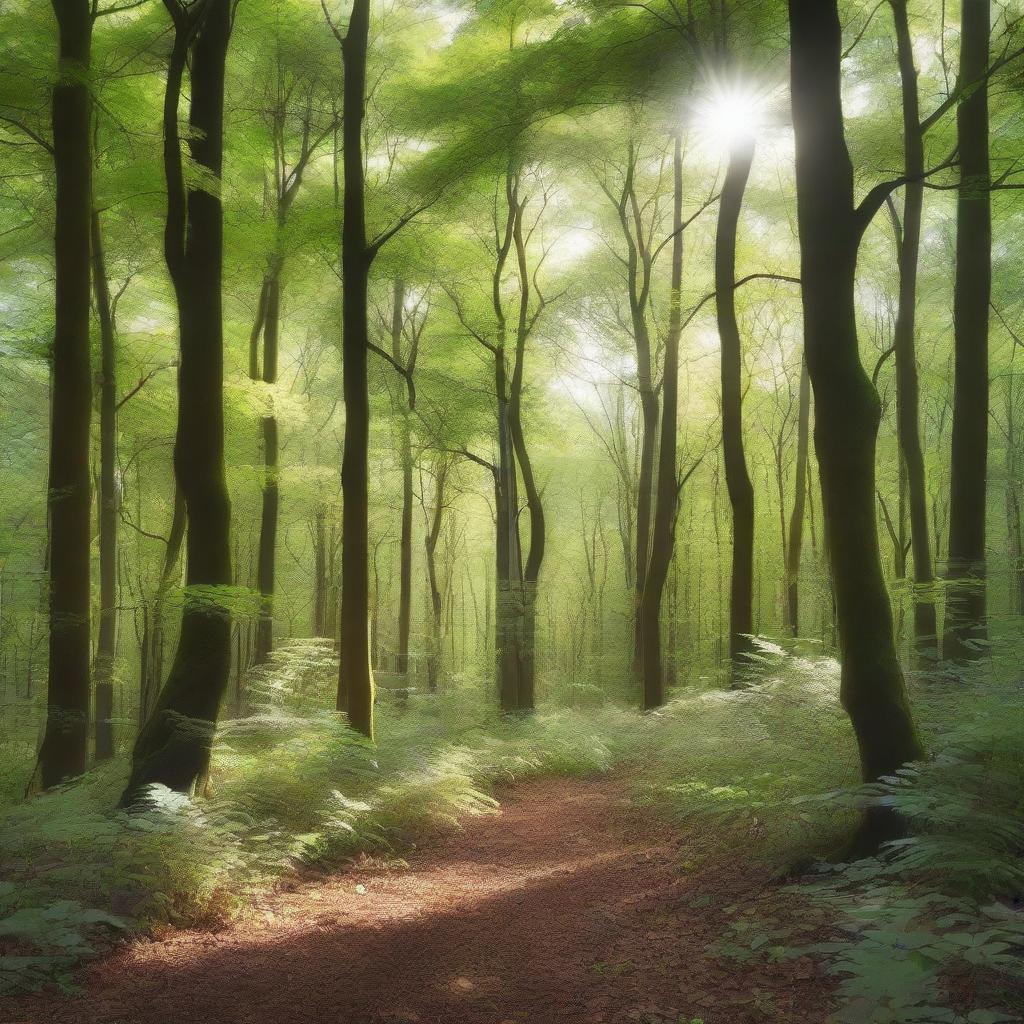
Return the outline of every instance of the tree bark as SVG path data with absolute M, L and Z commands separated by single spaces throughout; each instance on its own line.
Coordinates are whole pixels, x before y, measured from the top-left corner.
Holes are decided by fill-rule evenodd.
M 260 595 L 260 610 L 257 624 L 254 661 L 258 665 L 268 661 L 273 647 L 276 543 L 279 507 L 278 425 L 275 413 L 271 411 L 261 422 L 264 472 L 257 564 L 257 585 Z M 275 253 L 266 282 L 266 298 L 263 328 L 262 379 L 265 384 L 273 385 L 277 383 L 280 318 L 281 270 L 282 261 Z
M 907 474 L 914 570 L 914 622 L 916 647 L 920 655 L 931 659 L 938 655 L 938 643 L 935 603 L 932 594 L 934 578 L 928 519 L 926 474 L 920 433 L 919 388 L 916 352 L 916 303 L 924 192 L 925 154 L 918 93 L 918 77 L 907 11 L 907 0 L 891 0 L 896 34 L 902 93 L 905 173 L 909 181 L 905 187 L 902 229 L 898 238 L 899 282 L 899 304 L 894 335 L 896 377 L 898 438 Z
M 430 645 L 427 662 L 428 678 L 428 689 L 432 693 L 437 691 L 441 668 L 443 601 L 439 586 L 436 559 L 436 553 L 442 527 L 445 504 L 445 491 L 449 463 L 441 458 L 435 468 L 434 507 L 428 521 L 425 544 L 430 614 Z
M 91 215 L 92 262 L 93 286 L 100 331 L 100 446 L 99 535 L 100 619 L 94 667 L 95 691 L 94 755 L 97 762 L 109 759 L 114 754 L 113 709 L 113 675 L 117 638 L 117 538 L 119 498 L 116 476 L 117 440 L 116 341 L 111 299 L 106 269 L 99 210 L 93 209 Z
M 991 0 L 962 0 L 961 52 L 958 82 L 974 83 L 957 108 L 957 135 L 961 174 L 958 202 L 954 296 L 954 402 L 952 426 L 947 595 L 942 654 L 947 660 L 968 661 L 981 657 L 987 639 L 985 537 L 989 391 L 988 344 L 992 244 L 987 67 L 989 63 Z
M 408 673 L 411 623 L 412 575 L 413 467 L 411 429 L 409 421 L 411 408 L 401 414 L 401 421 L 402 509 L 401 513 L 397 673 L 404 676 Z M 394 283 L 391 328 L 392 356 L 401 363 L 402 357 L 402 337 L 404 321 L 405 283 L 397 279 Z
M 662 659 L 661 630 L 661 609 L 663 592 L 673 554 L 679 491 L 677 468 L 679 345 L 681 333 L 681 295 L 683 250 L 682 199 L 682 136 L 675 134 L 673 150 L 673 200 L 670 310 L 663 365 L 663 388 L 657 486 L 650 549 L 650 557 L 638 616 L 640 624 L 642 679 L 642 708 L 647 711 L 662 706 L 666 700 Z
M 231 0 L 207 0 L 195 24 L 185 10 L 168 3 L 176 28 L 168 75 L 164 125 L 168 202 L 165 254 L 178 305 L 180 344 L 178 421 L 174 456 L 175 476 L 185 502 L 187 518 L 187 575 L 180 636 L 172 667 L 153 714 L 136 741 L 131 774 L 121 802 L 135 803 L 146 786 L 157 783 L 188 793 L 207 774 L 214 730 L 229 679 L 231 623 L 223 592 L 231 584 L 230 509 L 224 466 L 222 274 L 223 220 L 220 196 L 197 183 L 184 187 L 176 113 L 186 59 L 190 56 L 190 146 L 192 160 L 217 181 L 222 173 L 225 64 L 231 25 Z
M 841 701 L 851 719 L 858 743 L 863 779 L 871 782 L 922 756 L 895 647 L 892 616 L 881 565 L 875 514 L 875 450 L 880 417 L 879 398 L 860 360 L 856 327 L 855 278 L 857 255 L 866 215 L 854 205 L 853 169 L 846 144 L 840 89 L 841 29 L 836 0 L 788 0 L 791 35 L 791 86 L 796 149 L 796 177 L 806 358 L 815 401 L 815 439 L 831 568 L 836 596 L 841 664 Z M 886 809 L 874 809 L 867 815 L 860 839 L 866 847 L 896 832 L 900 825 Z
M 49 665 L 46 726 L 39 754 L 40 782 L 46 789 L 86 770 L 90 689 L 90 592 L 91 496 L 89 463 L 91 411 L 90 334 L 91 97 L 89 80 L 92 22 L 88 0 L 53 0 L 59 33 L 59 76 L 52 93 L 53 152 L 56 190 L 55 229 L 55 328 L 52 355 L 51 423 L 48 488 L 49 540 Z
M 753 139 L 740 141 L 732 149 L 719 207 L 715 254 L 716 307 L 721 348 L 722 423 L 723 460 L 733 522 L 730 604 L 729 647 L 734 682 L 752 648 L 753 618 L 754 493 L 747 466 L 744 448 L 742 412 L 742 350 L 735 305 L 735 270 L 738 221 L 754 154 Z
M 370 409 L 368 379 L 368 283 L 373 254 L 367 243 L 365 217 L 365 188 L 362 141 L 370 12 L 370 0 L 354 0 L 347 32 L 343 40 L 344 88 L 342 138 L 344 183 L 342 245 L 343 321 L 343 387 L 346 415 L 341 479 L 343 502 L 341 629 L 338 709 L 347 713 L 351 727 L 372 740 L 374 732 L 374 683 L 369 644 L 369 581 L 368 462 Z
M 794 503 L 790 519 L 786 574 L 787 596 L 786 602 L 787 626 L 794 637 L 799 636 L 800 626 L 799 605 L 799 577 L 802 549 L 804 524 L 808 486 L 808 472 L 810 409 L 810 381 L 807 369 L 806 359 L 803 359 L 801 369 L 798 403 L 797 450 Z

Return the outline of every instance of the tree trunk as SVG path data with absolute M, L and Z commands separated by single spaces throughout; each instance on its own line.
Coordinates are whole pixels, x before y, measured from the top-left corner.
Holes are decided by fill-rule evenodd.
M 314 589 L 313 612 L 313 631 L 315 636 L 324 637 L 329 635 L 326 630 L 327 572 L 326 531 L 325 527 L 326 511 L 322 505 L 318 505 L 314 513 Z
M 183 67 L 191 49 L 190 151 L 194 163 L 219 181 L 223 162 L 223 119 L 225 64 L 231 28 L 231 0 L 208 0 L 200 15 L 193 41 L 187 14 L 175 7 L 176 31 L 168 77 L 164 125 L 168 199 L 165 251 L 178 305 L 180 342 L 179 403 L 174 465 L 187 513 L 187 576 L 180 635 L 174 661 L 153 714 L 136 741 L 131 774 L 122 802 L 132 804 L 147 785 L 158 783 L 188 793 L 207 773 L 214 730 L 229 679 L 231 622 L 222 591 L 231 585 L 230 548 L 230 507 L 224 465 L 222 280 L 223 224 L 220 194 L 203 190 L 197 181 L 184 190 L 177 126 L 177 110 Z
M 100 620 L 94 669 L 95 681 L 94 759 L 101 761 L 111 758 L 114 752 L 113 711 L 113 675 L 117 638 L 117 534 L 119 497 L 116 475 L 117 441 L 116 338 L 102 239 L 100 213 L 93 208 L 91 215 L 92 264 L 93 286 L 100 330 L 100 460 L 99 533 Z
M 408 673 L 411 623 L 412 572 L 413 468 L 411 426 L 409 420 L 412 409 L 403 411 L 401 418 L 402 508 L 401 514 L 398 635 L 398 654 L 397 673 L 404 676 Z M 391 327 L 392 353 L 397 362 L 402 359 L 401 343 L 404 320 L 405 286 L 404 281 L 396 280 L 394 285 Z
M 511 382 L 508 414 L 514 454 L 522 480 L 530 521 L 529 548 L 522 576 L 521 608 L 523 637 L 521 652 L 521 671 L 517 704 L 517 711 L 532 711 L 535 705 L 536 693 L 536 612 L 538 584 L 546 547 L 546 526 L 542 495 L 535 479 L 522 421 L 522 400 L 525 373 L 526 345 L 529 332 L 528 320 L 530 279 L 527 263 L 526 246 L 522 228 L 522 204 L 513 231 L 519 279 L 520 298 L 514 369 Z
M 39 754 L 40 783 L 46 789 L 86 770 L 90 689 L 90 589 L 91 501 L 89 460 L 91 407 L 90 342 L 91 97 L 89 79 L 92 21 L 88 0 L 53 0 L 59 31 L 59 77 L 52 92 L 52 121 L 56 200 L 55 219 L 55 328 L 52 355 L 51 423 L 48 488 L 49 540 L 49 666 L 46 726 Z
M 753 616 L 754 493 L 747 466 L 744 448 L 742 413 L 742 352 L 735 305 L 735 268 L 738 221 L 754 154 L 753 140 L 744 140 L 733 146 L 720 202 L 715 253 L 715 278 L 718 327 L 721 344 L 722 421 L 723 462 L 733 521 L 730 605 L 729 647 L 734 679 L 737 670 L 742 668 L 747 654 L 752 650 Z
M 790 519 L 786 574 L 787 596 L 786 602 L 787 624 L 792 635 L 797 638 L 800 629 L 799 606 L 799 577 L 802 549 L 804 523 L 808 485 L 809 425 L 810 421 L 810 381 L 807 369 L 806 358 L 801 367 L 798 403 L 797 452 L 794 503 Z
M 368 278 L 373 255 L 367 244 L 365 221 L 365 189 L 362 142 L 370 9 L 369 0 L 354 0 L 347 33 L 342 44 L 344 71 L 343 135 L 344 211 L 342 239 L 343 323 L 343 383 L 346 416 L 341 480 L 343 501 L 341 628 L 338 709 L 345 712 L 353 729 L 372 739 L 374 731 L 374 683 L 369 644 L 369 589 L 368 460 L 370 409 L 368 381 Z
M 661 636 L 661 613 L 662 597 L 673 553 L 679 490 L 676 462 L 677 457 L 679 348 L 681 329 L 680 297 L 682 280 L 683 239 L 682 222 L 682 136 L 675 134 L 673 153 L 673 230 L 669 324 L 665 342 L 660 442 L 658 452 L 658 473 L 649 561 L 638 617 L 640 623 L 642 680 L 642 708 L 648 710 L 663 706 L 665 699 Z
M 439 459 L 435 472 L 434 509 L 429 521 L 425 542 L 430 615 L 430 643 L 427 662 L 428 678 L 428 688 L 431 693 L 436 692 L 441 673 L 442 623 L 443 603 L 438 581 L 436 552 L 443 522 L 445 491 L 448 468 L 448 462 Z
M 263 664 L 268 660 L 273 647 L 276 544 L 279 507 L 278 424 L 274 410 L 262 418 L 264 473 L 257 567 L 257 585 L 261 598 L 255 645 L 255 665 Z M 262 380 L 268 385 L 276 385 L 278 373 L 281 277 L 281 258 L 274 255 L 266 284 L 266 299 L 263 329 L 263 353 Z
M 987 636 L 986 601 L 985 533 L 989 395 L 988 340 L 992 245 L 987 68 L 989 59 L 991 0 L 962 0 L 959 82 L 972 84 L 957 109 L 957 134 L 961 176 L 958 203 L 954 297 L 954 402 L 952 426 L 947 595 L 942 655 L 948 660 L 972 660 L 981 656 Z
M 792 99 L 796 149 L 796 174 L 806 358 L 815 401 L 815 439 L 830 560 L 836 596 L 841 662 L 841 701 L 851 719 L 858 743 L 863 779 L 872 782 L 922 755 L 913 722 L 894 641 L 892 615 L 882 571 L 875 514 L 875 451 L 880 415 L 880 401 L 861 363 L 856 329 L 855 280 L 857 254 L 866 215 L 854 206 L 853 170 L 846 144 L 840 90 L 841 30 L 836 0 L 789 0 Z M 860 839 L 866 847 L 898 831 L 899 823 L 883 808 L 868 813 Z
M 906 0 L 895 0 L 891 4 L 896 32 L 901 83 L 904 130 L 905 174 L 911 181 L 905 186 L 902 237 L 898 239 L 899 257 L 899 303 L 894 336 L 897 396 L 897 426 L 900 447 L 906 467 L 910 509 L 911 539 L 914 568 L 914 623 L 916 647 L 921 656 L 936 657 L 938 643 L 935 606 L 932 594 L 934 578 L 928 519 L 926 478 L 920 431 L 918 368 L 916 354 L 916 302 L 924 191 L 925 156 L 918 95 L 918 75 L 915 63 Z

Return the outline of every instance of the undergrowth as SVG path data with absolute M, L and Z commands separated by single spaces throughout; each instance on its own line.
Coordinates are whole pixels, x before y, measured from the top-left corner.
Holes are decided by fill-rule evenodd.
M 482 704 L 478 688 L 381 701 L 377 745 L 370 745 L 323 708 L 331 705 L 337 662 L 323 641 L 296 641 L 282 647 L 269 667 L 249 682 L 250 715 L 221 725 L 206 793 L 195 800 L 157 788 L 147 810 L 128 814 L 115 809 L 127 769 L 121 760 L 104 765 L 73 784 L 9 808 L 0 823 L 0 993 L 55 981 L 66 985 L 101 931 L 219 923 L 250 904 L 253 896 L 304 866 L 334 867 L 360 854 L 399 855 L 429 832 L 456 828 L 467 816 L 497 814 L 496 785 L 553 774 L 588 776 L 622 768 L 639 801 L 687 828 L 694 857 L 731 848 L 776 866 L 780 875 L 801 870 L 847 835 L 859 809 L 873 802 L 894 806 L 911 824 L 910 834 L 869 860 L 844 865 L 822 862 L 790 891 L 820 919 L 836 923 L 833 941 L 808 946 L 804 931 L 767 930 L 745 915 L 711 952 L 734 958 L 818 956 L 839 980 L 838 1022 L 934 1021 L 979 1024 L 1015 1019 L 1000 1009 L 958 1009 L 954 980 L 966 970 L 1017 975 L 1024 928 L 1012 899 L 1022 891 L 1024 722 L 1012 651 L 995 657 L 985 672 L 917 678 L 913 695 L 932 758 L 875 787 L 856 786 L 856 748 L 838 700 L 838 666 L 827 657 L 759 642 L 759 671 L 744 690 L 688 689 L 654 716 L 565 698 L 525 719 L 502 719 Z

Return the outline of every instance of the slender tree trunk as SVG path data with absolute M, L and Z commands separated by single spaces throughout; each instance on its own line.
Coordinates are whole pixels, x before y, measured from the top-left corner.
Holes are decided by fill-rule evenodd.
M 326 512 L 322 505 L 318 505 L 314 514 L 314 590 L 313 613 L 313 632 L 318 637 L 324 637 L 329 635 L 326 630 L 327 575 L 326 531 L 325 526 Z
M 55 328 L 52 355 L 51 423 L 48 489 L 49 539 L 49 666 L 46 726 L 39 754 L 40 783 L 46 789 L 86 770 L 90 689 L 90 478 L 89 461 L 91 409 L 90 336 L 91 93 L 89 80 L 92 21 L 88 0 L 53 0 L 59 33 L 59 76 L 52 93 L 52 120 L 56 199 L 54 248 L 55 254 Z
M 172 7 L 176 25 L 165 103 L 165 167 L 168 178 L 168 214 L 165 238 L 166 256 L 178 304 L 180 341 L 179 404 L 174 463 L 187 514 L 187 577 L 180 635 L 174 661 L 153 714 L 136 741 L 131 774 L 122 802 L 132 804 L 148 784 L 159 783 L 187 793 L 207 774 L 214 729 L 228 684 L 230 667 L 231 617 L 220 592 L 231 585 L 230 512 L 224 461 L 222 280 L 223 222 L 220 194 L 204 190 L 198 181 L 184 188 L 177 128 L 177 108 L 184 62 L 191 48 L 190 150 L 194 163 L 218 181 L 222 170 L 225 65 L 231 26 L 231 0 L 209 0 L 201 12 L 193 43 L 187 13 Z
M 892 614 L 882 570 L 875 517 L 875 450 L 880 417 L 880 401 L 861 363 L 856 329 L 855 270 L 865 214 L 854 206 L 853 170 L 846 144 L 840 91 L 841 29 L 836 0 L 789 0 L 792 102 L 796 147 L 796 175 L 806 359 L 815 399 L 815 438 L 830 559 L 836 595 L 842 669 L 840 697 L 856 732 L 864 781 L 874 781 L 923 754 L 913 722 L 894 641 Z M 900 824 L 884 809 L 869 811 L 860 840 L 867 846 L 897 831 Z
M 896 32 L 898 57 L 901 79 L 904 132 L 905 174 L 912 180 L 905 186 L 902 231 L 899 240 L 899 304 L 894 336 L 897 395 L 897 422 L 899 442 L 907 473 L 914 572 L 914 623 L 916 648 L 923 657 L 936 657 L 938 643 L 935 605 L 932 593 L 934 578 L 928 519 L 926 474 L 920 433 L 919 390 L 916 350 L 916 302 L 924 191 L 925 156 L 917 85 L 918 77 L 907 13 L 907 0 L 894 0 L 891 4 Z
M 430 518 L 425 540 L 430 616 L 430 643 L 427 663 L 428 679 L 428 688 L 431 693 L 436 692 L 441 673 L 442 627 L 443 603 L 438 580 L 436 553 L 443 522 L 445 494 L 448 465 L 446 461 L 439 461 L 435 470 L 434 507 Z
M 987 638 L 985 536 L 989 393 L 988 344 L 992 240 L 991 216 L 988 89 L 985 74 L 989 62 L 991 0 L 962 0 L 959 82 L 973 84 L 957 108 L 957 134 L 961 176 L 958 204 L 954 298 L 954 403 L 952 427 L 947 598 L 942 656 L 950 660 L 973 660 L 980 656 Z
M 95 683 L 95 760 L 108 760 L 114 754 L 113 709 L 113 674 L 117 640 L 117 534 L 119 497 L 116 475 L 117 441 L 116 338 L 105 260 L 99 211 L 93 209 L 91 216 L 92 262 L 93 286 L 100 331 L 100 460 L 99 533 L 100 620 L 94 669 Z
M 663 591 L 672 559 L 679 492 L 677 466 L 679 346 L 681 331 L 680 297 L 682 280 L 683 245 L 682 228 L 682 136 L 675 134 L 673 151 L 673 230 L 669 324 L 665 342 L 660 442 L 658 452 L 658 474 L 649 562 L 638 617 L 641 628 L 642 682 L 642 708 L 647 711 L 662 706 L 665 700 L 661 636 L 661 610 Z
M 805 358 L 801 367 L 798 404 L 797 453 L 796 463 L 794 503 L 790 519 L 786 574 L 787 595 L 786 606 L 788 628 L 794 637 L 799 636 L 800 627 L 799 604 L 799 578 L 808 482 L 809 428 L 810 420 L 810 381 Z
M 513 447 L 510 434 L 504 348 L 500 348 L 494 353 L 495 391 L 497 399 L 498 462 L 495 485 L 497 539 L 496 552 L 495 647 L 497 659 L 499 701 L 503 712 L 512 712 L 518 709 L 520 700 L 523 637 L 521 600 L 523 587 L 521 553 L 518 522 L 518 491 Z
M 409 418 L 410 410 L 403 410 L 401 418 L 402 509 L 401 516 L 398 632 L 398 654 L 397 673 L 404 676 L 408 673 L 411 623 L 412 572 L 413 474 L 412 439 Z M 397 279 L 394 285 L 391 329 L 392 333 L 392 352 L 395 360 L 402 360 L 401 343 L 404 319 L 405 283 Z
M 272 410 L 269 415 L 263 417 L 261 422 L 264 460 L 264 477 L 262 489 L 262 503 L 257 563 L 257 585 L 261 600 L 255 640 L 255 664 L 263 664 L 268 660 L 273 646 L 276 543 L 279 507 L 278 425 L 276 415 Z M 276 385 L 278 373 L 281 277 L 281 258 L 275 255 L 267 282 L 263 337 L 262 380 L 268 385 Z
M 354 0 L 347 30 L 342 46 L 344 69 L 343 135 L 344 211 L 342 238 L 343 320 L 343 382 L 346 417 L 341 479 L 343 502 L 341 629 L 338 710 L 346 712 L 353 729 L 372 739 L 374 732 L 374 681 L 369 648 L 369 548 L 368 499 L 370 407 L 368 381 L 368 283 L 373 254 L 367 244 L 365 221 L 365 188 L 362 141 L 370 12 L 370 0 Z
M 743 197 L 754 156 L 753 140 L 745 140 L 733 146 L 720 202 L 715 255 L 716 304 L 721 348 L 722 418 L 723 460 L 733 522 L 729 641 L 733 673 L 744 666 L 745 656 L 752 650 L 753 612 L 754 493 L 747 466 L 744 448 L 742 412 L 742 350 L 735 305 L 735 269 L 737 232 Z
M 523 640 L 521 651 L 521 670 L 517 703 L 517 711 L 530 711 L 534 710 L 536 695 L 536 641 L 537 589 L 546 547 L 546 526 L 542 495 L 535 479 L 522 421 L 522 397 L 524 388 L 530 278 L 527 263 L 525 240 L 522 229 L 522 206 L 513 231 L 519 277 L 520 303 L 514 371 L 511 382 L 508 414 L 514 454 L 522 480 L 530 521 L 529 548 L 523 572 L 521 606 Z

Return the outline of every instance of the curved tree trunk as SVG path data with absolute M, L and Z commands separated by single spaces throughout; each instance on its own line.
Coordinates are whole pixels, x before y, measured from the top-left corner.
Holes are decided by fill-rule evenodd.
M 880 417 L 879 398 L 859 359 L 854 291 L 857 254 L 867 213 L 854 207 L 853 170 L 846 144 L 840 90 L 841 30 L 836 0 L 789 0 L 792 98 L 796 148 L 796 174 L 806 357 L 815 400 L 815 438 L 830 559 L 835 588 L 841 662 L 841 699 L 856 732 L 864 781 L 873 781 L 920 757 L 922 750 L 913 722 L 895 646 L 892 615 L 881 565 L 875 514 L 875 450 Z M 900 825 L 883 808 L 869 812 L 861 838 L 867 846 L 897 831 Z
M 207 773 L 213 734 L 230 673 L 231 621 L 220 590 L 231 585 L 230 546 L 230 508 L 224 465 L 222 277 L 223 222 L 220 196 L 194 184 L 184 189 L 176 122 L 182 71 L 191 50 L 190 148 L 193 161 L 218 180 L 222 170 L 225 65 L 231 26 L 231 0 L 207 0 L 195 26 L 180 8 L 170 7 L 177 26 L 168 79 L 164 126 L 169 205 L 164 247 L 178 305 L 180 338 L 179 405 L 174 460 L 176 478 L 184 499 L 188 521 L 186 589 L 179 642 L 171 669 L 153 714 L 136 740 L 131 774 L 122 802 L 132 804 L 147 784 L 159 783 L 187 793 Z
M 542 495 L 535 479 L 522 421 L 522 400 L 525 372 L 526 344 L 529 332 L 528 319 L 530 292 L 530 281 L 522 222 L 523 203 L 516 218 L 513 233 L 519 279 L 520 298 L 514 369 L 510 389 L 509 416 L 511 439 L 525 494 L 530 520 L 529 547 L 522 577 L 521 613 L 523 638 L 521 653 L 521 672 L 517 705 L 518 711 L 533 711 L 535 704 L 536 678 L 536 611 L 538 583 L 546 547 L 546 526 Z
M 753 140 L 739 142 L 732 150 L 720 201 L 715 254 L 715 280 L 718 327 L 721 344 L 722 428 L 723 457 L 727 487 L 732 509 L 733 529 L 730 604 L 729 648 L 734 675 L 752 648 L 753 620 L 752 616 L 754 527 L 754 493 L 747 466 L 744 448 L 742 412 L 742 351 L 735 306 L 735 268 L 738 221 L 754 154 Z
M 648 710 L 662 706 L 665 698 L 661 643 L 661 614 L 662 597 L 673 553 L 679 489 L 676 463 L 677 457 L 679 346 L 681 331 L 680 297 L 682 278 L 683 237 L 682 224 L 682 137 L 677 134 L 674 139 L 673 162 L 674 175 L 670 310 L 664 357 L 663 386 L 657 488 L 648 567 L 639 612 L 642 664 L 642 708 Z
M 987 637 L 986 608 L 985 532 L 989 397 L 988 340 L 992 244 L 987 70 L 990 44 L 990 0 L 963 0 L 961 23 L 961 55 L 958 81 L 973 84 L 957 109 L 957 132 L 961 177 L 958 205 L 954 299 L 954 402 L 952 428 L 947 597 L 942 656 L 952 660 L 971 660 L 980 657 Z
M 92 21 L 88 0 L 53 0 L 59 33 L 59 76 L 52 93 L 53 152 L 56 188 L 55 231 L 55 329 L 52 356 L 51 424 L 48 487 L 49 543 L 49 665 L 46 726 L 39 754 L 40 782 L 45 789 L 86 770 L 90 689 L 90 595 L 91 495 L 89 462 L 91 410 L 90 331 L 91 98 L 89 80 Z

